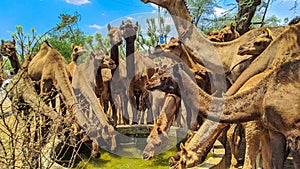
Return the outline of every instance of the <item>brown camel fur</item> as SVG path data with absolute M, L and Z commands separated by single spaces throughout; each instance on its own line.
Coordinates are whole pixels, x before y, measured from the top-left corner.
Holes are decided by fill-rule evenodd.
M 104 82 L 104 88 L 101 94 L 101 103 L 104 107 L 104 110 L 107 114 L 109 102 L 110 103 L 112 110 L 112 118 L 117 124 L 117 110 L 115 100 L 112 98 L 111 87 L 110 87 L 112 76 L 116 70 L 117 69 L 111 69 L 109 74 L 108 70 L 105 69 L 101 71 L 102 75 L 104 79 L 103 84 Z M 120 28 L 121 27 L 111 26 L 109 23 L 107 27 L 108 29 L 108 33 L 109 41 L 111 46 L 110 53 L 110 58 L 115 62 L 116 66 L 116 68 L 118 68 L 120 63 L 119 54 L 119 46 L 122 45 L 123 39 L 122 41 L 123 35 L 123 34 Z M 119 93 L 119 97 L 122 98 L 126 97 L 125 91 L 127 91 L 125 89 L 121 89 L 117 92 Z M 122 118 L 121 122 L 122 121 L 126 121 L 127 120 Z M 126 111 L 121 111 L 124 113 L 129 113 Z M 128 117 L 128 114 L 124 116 Z M 121 107 L 124 109 L 122 105 Z
M 120 28 L 115 26 L 111 26 L 109 23 L 107 27 L 108 29 L 108 36 L 111 47 L 110 54 L 111 60 L 112 58 L 115 63 L 117 68 L 119 65 L 119 51 L 118 47 L 121 45 L 123 40 L 122 39 L 123 35 L 121 30 Z M 113 75 L 115 70 L 113 68 L 111 71 L 112 75 Z
M 76 122 L 81 126 L 92 126 L 95 122 L 90 121 L 85 114 L 81 111 L 79 105 L 78 107 L 77 99 L 75 95 L 69 79 L 70 76 L 67 70 L 67 65 L 65 60 L 57 50 L 53 49 L 51 45 L 45 40 L 41 46 L 39 51 L 28 65 L 28 74 L 32 80 L 40 83 L 40 95 L 45 95 L 53 89 L 57 91 L 62 99 L 63 103 L 67 106 L 67 110 L 72 114 L 72 113 L 76 115 L 77 120 Z M 94 139 L 94 147 L 92 154 L 95 157 L 98 153 L 98 143 L 95 139 L 98 136 L 92 135 L 91 138 Z M 82 127 L 85 129 L 89 129 L 90 128 Z M 85 130 L 85 132 L 91 132 L 86 130 Z
M 263 126 L 260 121 L 251 121 L 240 125 L 232 124 L 227 134 L 228 139 L 231 150 L 231 167 L 237 167 L 238 163 L 238 151 L 241 140 L 241 131 L 240 127 L 244 128 L 246 136 L 246 151 L 245 155 L 244 168 L 256 168 L 256 158 L 258 154 L 259 150 L 259 139 L 265 145 L 261 147 L 264 149 L 268 146 L 265 141 L 268 139 L 268 132 Z M 232 70 L 230 75 L 234 75 L 234 77 L 238 77 L 244 69 L 248 67 L 251 62 L 261 53 L 264 51 L 273 40 L 271 33 L 271 31 L 267 28 L 264 34 L 260 35 L 253 40 L 245 44 L 240 46 L 238 54 L 243 55 L 254 55 L 248 60 L 243 62 L 236 67 Z M 239 93 L 245 90 L 252 88 L 257 82 L 261 80 L 259 77 L 263 77 L 264 75 L 249 79 L 244 85 L 246 87 L 242 87 L 238 92 Z M 263 161 L 264 168 L 271 168 L 271 160 L 267 158 Z M 268 154 L 264 154 L 263 157 L 270 157 L 266 155 Z M 231 80 L 236 80 L 236 78 L 231 78 Z M 238 71 L 234 70 L 238 67 Z
M 236 27 L 234 23 L 230 23 L 232 24 L 228 27 L 227 25 L 224 25 L 222 29 L 220 31 L 208 33 L 208 34 L 207 38 L 211 41 L 218 42 L 226 42 L 231 41 L 240 37 L 239 33 L 236 31 Z
M 76 68 L 78 64 L 77 61 L 79 57 L 86 53 L 86 49 L 80 44 L 81 45 L 76 45 L 72 44 L 72 53 L 71 55 L 72 61 L 69 63 L 67 68 L 70 73 L 71 79 L 74 75 L 74 73 Z
M 194 61 L 203 65 L 209 70 L 215 73 L 219 73 L 223 74 L 224 69 L 225 73 L 230 71 L 231 63 L 236 58 L 239 46 L 248 42 L 256 37 L 261 34 L 264 28 L 255 29 L 248 32 L 244 34 L 240 37 L 232 41 L 228 42 L 218 43 L 220 42 L 211 42 L 201 35 L 196 27 L 192 23 L 192 18 L 190 15 L 187 7 L 184 0 L 141 0 L 145 3 L 151 2 L 164 8 L 168 10 L 172 17 L 178 32 L 180 41 L 183 42 Z M 273 32 L 273 37 L 280 34 L 287 27 L 276 27 L 272 28 L 268 28 Z M 241 60 L 247 59 L 246 55 L 244 58 L 241 58 Z M 222 70 L 218 69 L 222 67 L 224 68 Z
M 152 130 L 147 139 L 147 144 L 143 152 L 142 157 L 145 160 L 149 160 L 155 155 L 159 154 L 167 143 L 167 136 L 168 138 L 167 132 L 169 131 L 170 127 L 174 122 L 174 117 L 178 117 L 179 113 L 178 108 L 180 105 L 181 96 L 180 98 L 180 90 L 176 82 L 170 77 L 168 75 L 169 71 L 153 77 L 148 81 L 146 89 L 151 90 L 159 90 L 166 93 L 166 98 L 163 105 L 161 112 L 158 118 L 157 122 L 154 126 L 154 130 Z M 190 124 L 194 130 L 198 124 L 197 117 L 190 119 Z M 170 102 L 170 99 L 179 100 L 175 102 Z M 162 134 L 157 132 L 158 128 L 161 132 L 165 132 Z M 162 146 L 161 143 L 165 143 Z M 172 98 L 167 98 L 170 97 Z
M 180 5 L 177 5 L 177 9 L 174 9 L 174 7 L 175 6 L 172 6 L 173 9 L 171 9 L 171 6 L 170 8 L 171 10 L 175 11 L 175 10 L 180 11 L 178 10 L 183 10 L 183 12 L 181 12 L 182 13 L 181 17 L 184 18 L 186 17 L 187 18 L 189 17 L 188 14 L 187 10 L 184 10 L 181 8 L 184 6 Z M 163 6 L 165 7 L 169 5 L 166 3 L 173 3 L 169 1 L 170 2 L 164 1 L 159 1 L 161 2 L 157 2 L 155 3 L 159 5 L 159 3 L 164 3 Z M 227 54 L 229 51 L 229 53 L 232 52 L 236 53 L 236 51 L 232 50 L 231 51 L 229 50 L 226 52 L 222 52 Z M 180 14 L 180 13 L 179 11 L 178 14 L 179 16 Z M 173 1 L 174 3 L 176 2 L 174 1 Z M 274 32 L 273 29 L 272 31 Z M 230 60 L 232 59 L 227 59 Z M 240 37 L 239 39 L 241 39 Z M 247 40 L 249 40 L 248 38 Z M 276 51 L 275 49 L 274 51 Z
M 297 138 L 300 134 L 299 128 L 297 120 L 299 116 L 297 112 L 299 112 L 299 106 L 296 105 L 299 101 L 299 80 L 298 76 L 300 75 L 299 64 L 300 66 L 299 53 L 292 58 L 298 57 L 298 60 L 285 61 L 277 66 L 253 88 L 235 95 L 227 97 L 226 99 L 220 98 L 214 98 L 206 94 L 190 80 L 188 80 L 189 76 L 184 72 L 182 70 L 180 66 L 174 67 L 174 78 L 178 80 L 179 86 L 184 85 L 182 93 L 185 94 L 183 99 L 187 99 L 191 102 L 190 106 L 195 107 L 203 116 L 216 121 L 233 123 L 258 119 L 262 120 L 265 126 L 272 130 L 282 133 L 286 139 L 290 141 L 293 146 L 298 144 L 299 140 Z M 197 149 L 190 149 L 189 144 L 182 152 L 181 161 L 177 164 L 185 164 L 186 167 L 190 167 L 196 165 L 199 161 L 199 156 L 196 152 L 199 145 L 191 144 L 192 148 L 195 145 Z M 199 91 L 200 101 L 194 97 L 195 90 Z M 297 146 L 293 147 L 293 151 L 298 151 Z M 192 86 L 199 89 L 195 89 L 191 94 Z M 289 109 L 289 107 L 295 107 L 295 109 Z M 292 94 L 293 100 L 289 99 Z M 212 100 L 215 105 L 211 105 Z
M 272 31 L 268 28 L 264 30 L 263 30 L 262 34 L 256 37 L 252 40 L 246 43 L 239 46 L 236 58 L 231 65 L 230 70 L 227 74 L 227 77 L 231 83 L 232 85 L 234 82 L 238 77 L 251 63 L 251 62 L 265 50 L 273 40 Z M 241 60 L 239 59 L 240 55 L 247 55 L 247 59 Z
M 177 115 L 179 110 L 181 99 L 178 95 L 172 94 L 167 94 L 166 97 L 165 102 L 162 108 L 161 113 L 158 118 L 157 121 L 157 125 L 155 125 L 148 137 L 147 140 L 147 144 L 143 152 L 142 157 L 144 160 L 148 160 L 152 158 L 152 157 L 161 153 L 168 143 L 168 137 L 167 133 L 169 130 L 171 125 L 176 118 Z
M 7 56 L 11 63 L 11 65 L 14 71 L 14 74 L 17 74 L 18 71 L 21 67 L 21 65 L 17 56 L 17 53 L 15 43 L 16 43 L 15 40 L 11 41 L 6 41 L 2 40 L 1 42 L 2 42 L 1 46 L 1 50 L 0 52 L 2 56 Z
M 109 123 L 108 119 L 102 107 L 98 101 L 96 94 L 97 93 L 96 89 L 100 86 L 96 83 L 97 75 L 102 68 L 105 67 L 110 66 L 110 68 L 115 68 L 114 62 L 101 52 L 101 51 L 96 53 L 91 52 L 85 63 L 78 66 L 75 70 L 74 74 L 74 78 L 72 82 L 72 86 L 74 89 L 76 95 L 85 115 L 90 117 L 89 118 L 93 123 L 89 124 L 92 130 L 90 134 L 95 137 L 92 138 L 94 142 L 100 143 L 100 145 L 108 145 L 108 148 L 113 152 L 116 148 L 116 133 L 113 127 Z

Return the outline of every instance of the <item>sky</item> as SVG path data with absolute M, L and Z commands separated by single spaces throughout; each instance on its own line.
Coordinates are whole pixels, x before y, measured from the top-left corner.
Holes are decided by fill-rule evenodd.
M 60 22 L 58 16 L 63 13 L 66 14 L 70 14 L 79 13 L 81 17 L 78 26 L 86 35 L 92 35 L 97 32 L 106 33 L 107 26 L 108 22 L 112 25 L 119 25 L 121 21 L 129 18 L 134 21 L 145 22 L 146 18 L 157 16 L 157 8 L 155 5 L 145 4 L 139 0 L 0 0 L 0 39 L 11 40 L 11 33 L 16 32 L 16 25 L 21 25 L 25 33 L 30 33 L 31 28 L 34 28 L 38 34 L 42 34 L 50 29 Z M 288 10 L 293 7 L 295 0 L 273 0 L 266 15 L 269 16 L 274 15 L 280 18 L 288 17 L 291 19 L 300 14 L 300 10 L 292 11 Z M 216 15 L 220 13 L 226 7 L 224 4 L 230 3 L 230 1 L 222 0 L 221 8 L 216 9 Z M 230 0 L 234 3 L 237 3 L 233 0 Z

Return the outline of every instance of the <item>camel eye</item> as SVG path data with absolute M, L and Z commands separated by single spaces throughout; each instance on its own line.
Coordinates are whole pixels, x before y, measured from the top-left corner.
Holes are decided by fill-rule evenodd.
M 74 51 L 77 52 L 78 50 L 78 48 L 75 48 Z
M 255 42 L 254 45 L 259 46 L 261 45 L 261 42 Z
M 175 46 L 170 46 L 171 49 L 175 49 L 177 47 Z

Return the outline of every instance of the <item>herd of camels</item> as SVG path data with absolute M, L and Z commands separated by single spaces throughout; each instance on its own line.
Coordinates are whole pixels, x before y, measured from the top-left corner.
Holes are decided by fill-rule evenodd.
M 205 36 L 201 35 L 194 24 L 184 0 L 141 0 L 145 3 L 151 2 L 168 10 L 172 17 L 178 33 L 178 38 L 171 38 L 169 43 L 157 46 L 152 54 L 135 51 L 135 42 L 138 25 L 128 20 L 119 27 L 108 25 L 108 35 L 111 46 L 110 57 L 101 51 L 93 51 L 89 52 L 82 46 L 72 45 L 72 61 L 68 64 L 59 52 L 46 41 L 41 44 L 40 49 L 35 55 L 28 56 L 23 64 L 19 62 L 14 41 L 2 41 L 1 48 L 1 56 L 7 56 L 16 74 L 6 89 L 13 104 L 19 104 L 26 103 L 27 107 L 14 107 L 12 111 L 31 111 L 35 111 L 53 121 L 52 125 L 58 129 L 63 126 L 69 126 L 74 133 L 81 135 L 80 139 L 92 141 L 92 157 L 99 157 L 99 147 L 103 146 L 108 147 L 110 151 L 114 151 L 118 148 L 116 125 L 123 124 L 131 125 L 144 123 L 154 125 L 147 139 L 147 144 L 142 153 L 142 159 L 148 160 L 161 153 L 168 142 L 168 131 L 172 125 L 182 125 L 195 132 L 186 141 L 180 145 L 181 150 L 169 159 L 170 168 L 175 169 L 195 167 L 203 161 L 217 139 L 226 138 L 229 143 L 231 152 L 231 168 L 236 168 L 238 164 L 239 145 L 242 139 L 241 130 L 243 130 L 246 142 L 245 154 L 243 168 L 282 168 L 288 154 L 292 155 L 295 168 L 300 168 L 300 68 L 300 28 L 299 17 L 286 26 L 253 29 L 242 35 L 237 34 L 234 23 L 218 32 L 213 32 Z M 119 47 L 122 43 L 123 38 L 126 42 L 126 61 L 119 59 Z M 78 58 L 87 54 L 87 58 L 83 64 L 78 64 Z M 181 113 L 181 103 L 186 108 L 186 114 Z M 56 105 L 55 99 L 58 94 L 60 101 L 60 105 Z M 256 164 L 260 153 L 261 164 Z M 154 61 L 157 57 L 161 58 L 159 63 Z

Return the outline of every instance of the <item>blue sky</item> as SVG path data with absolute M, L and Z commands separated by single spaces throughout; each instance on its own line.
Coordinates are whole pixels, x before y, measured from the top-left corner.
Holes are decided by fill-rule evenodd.
M 36 28 L 37 33 L 42 34 L 60 22 L 58 16 L 62 13 L 73 14 L 77 11 L 81 16 L 81 20 L 79 23 L 79 28 L 83 30 L 86 34 L 91 35 L 98 31 L 104 31 L 105 33 L 107 23 L 111 23 L 117 25 L 123 20 L 129 17 L 140 21 L 143 18 L 156 16 L 156 7 L 149 4 L 145 4 L 138 0 L 0 0 L 0 39 L 11 39 L 11 33 L 15 31 L 16 25 L 22 25 L 25 33 L 29 33 L 32 27 Z M 295 1 L 293 0 L 274 0 L 271 5 L 268 11 L 268 16 L 275 15 L 281 18 L 288 17 L 292 18 L 296 15 L 300 15 L 300 10 L 292 11 L 288 11 L 293 5 Z

